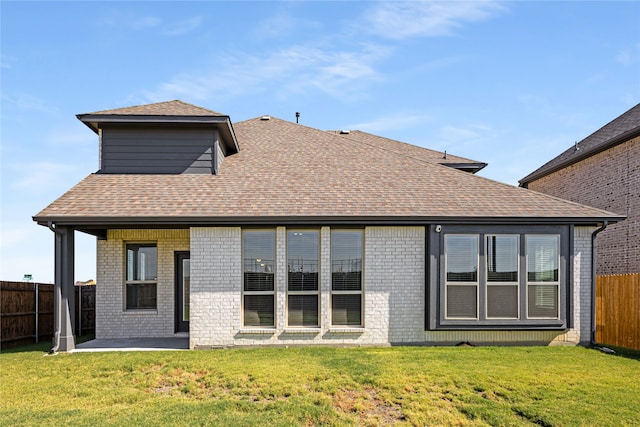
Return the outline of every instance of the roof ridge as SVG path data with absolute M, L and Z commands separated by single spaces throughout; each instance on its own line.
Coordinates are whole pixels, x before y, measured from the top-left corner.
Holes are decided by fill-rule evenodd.
M 415 148 L 436 154 L 443 154 L 443 160 L 446 160 L 446 155 L 448 154 L 459 159 L 466 160 L 470 163 L 485 163 L 479 161 L 457 155 L 456 154 L 446 153 L 446 151 L 441 151 L 426 147 L 391 138 L 383 136 L 360 130 L 354 130 L 348 132 L 355 132 L 376 138 L 383 139 L 399 144 L 410 147 Z M 344 134 L 340 137 L 348 138 L 350 134 L 344 135 Z M 333 130 L 328 132 L 334 132 Z M 443 162 L 438 164 L 444 164 Z
M 443 152 L 433 149 L 413 144 L 403 141 L 398 140 L 393 138 L 390 138 L 379 135 L 364 131 L 360 130 L 353 130 L 353 132 L 356 132 L 361 133 L 366 135 L 370 135 L 374 137 L 386 139 L 397 143 L 405 145 L 422 149 L 431 152 L 440 154 L 445 155 L 445 152 Z M 459 157 L 461 156 L 457 156 L 455 157 Z
M 437 163 L 408 154 L 397 151 L 390 148 L 383 147 L 357 139 L 348 137 L 350 135 L 342 135 L 332 134 L 329 132 L 333 136 L 342 139 L 346 138 L 353 142 L 354 142 L 381 150 L 393 153 L 393 154 L 421 162 L 422 163 L 445 168 L 448 170 L 455 170 L 456 172 L 460 172 L 467 173 L 454 168 L 451 168 L 441 163 Z M 407 145 L 414 147 L 437 153 L 441 152 L 434 150 L 408 143 L 391 139 L 389 140 Z M 386 138 L 374 134 L 368 134 L 370 135 L 381 138 Z M 357 131 L 367 134 L 367 132 Z
M 113 109 L 102 110 L 90 113 L 80 114 L 80 116 L 87 115 L 143 115 L 155 116 L 170 115 L 199 115 L 222 116 L 227 116 L 218 112 L 176 99 L 173 100 L 157 102 L 155 103 L 141 104 Z M 179 112 L 180 109 L 185 110 L 184 113 Z

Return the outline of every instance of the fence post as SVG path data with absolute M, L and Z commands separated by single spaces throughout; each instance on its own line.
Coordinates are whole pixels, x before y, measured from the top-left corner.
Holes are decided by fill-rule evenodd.
M 39 343 L 39 285 L 38 283 L 34 283 L 35 297 L 35 343 Z

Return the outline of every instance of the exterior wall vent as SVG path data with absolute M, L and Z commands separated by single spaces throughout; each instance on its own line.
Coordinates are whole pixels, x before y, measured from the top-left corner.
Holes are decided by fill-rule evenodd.
M 271 120 L 269 119 L 272 118 L 268 115 L 263 115 L 260 119 L 260 120 L 265 121 Z
M 338 133 L 345 135 L 351 134 L 350 133 L 350 131 L 348 130 L 342 130 Z

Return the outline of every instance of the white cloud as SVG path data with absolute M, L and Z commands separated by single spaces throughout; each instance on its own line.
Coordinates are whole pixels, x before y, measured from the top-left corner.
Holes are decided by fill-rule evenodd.
M 129 27 L 135 30 L 144 30 L 146 29 L 160 26 L 162 24 L 162 20 L 159 18 L 151 16 L 147 16 L 143 17 L 132 17 L 128 22 Z
M 10 187 L 18 190 L 22 190 L 30 194 L 38 194 L 48 192 L 61 186 L 66 186 L 69 181 L 69 175 L 78 173 L 79 167 L 60 163 L 42 161 L 24 164 L 12 164 L 10 167 L 16 171 L 12 175 L 15 179 L 10 182 Z
M 75 130 L 57 129 L 50 132 L 45 138 L 46 143 L 53 146 L 64 146 L 72 148 L 95 146 L 97 150 L 97 136 L 86 129 Z
M 380 117 L 370 121 L 366 122 L 355 123 L 347 126 L 346 129 L 360 130 L 372 133 L 382 133 L 394 130 L 405 129 L 423 125 L 431 120 L 431 117 L 425 114 L 416 114 L 399 112 L 396 113 Z
M 636 63 L 640 57 L 640 43 L 633 46 L 624 49 L 618 52 L 615 57 L 615 61 L 625 66 L 627 66 Z
M 489 125 L 482 123 L 472 123 L 461 125 L 445 125 L 439 128 L 434 134 L 434 138 L 437 142 L 435 145 L 436 149 L 446 150 L 450 153 L 455 155 L 483 160 L 486 156 L 485 152 L 488 147 L 492 147 L 500 138 L 499 134 Z
M 169 22 L 162 19 L 156 16 L 140 16 L 130 13 L 118 11 L 103 19 L 103 24 L 120 28 L 124 27 L 134 31 L 145 31 L 152 30 L 167 36 L 175 36 L 187 33 L 197 28 L 202 24 L 203 20 L 202 16 L 196 16 L 186 19 Z
M 297 24 L 296 18 L 285 12 L 279 12 L 256 25 L 253 31 L 254 35 L 260 38 L 276 38 L 289 33 L 293 31 Z
M 1 55 L 0 56 L 0 68 L 5 69 L 11 69 L 14 62 L 16 61 L 15 58 L 7 56 L 3 54 Z
M 268 90 L 281 96 L 293 93 L 304 93 L 310 90 L 318 90 L 335 97 L 356 96 L 360 94 L 361 88 L 369 82 L 382 79 L 374 68 L 375 63 L 387 54 L 386 50 L 366 46 L 354 51 L 338 51 L 306 46 L 293 46 L 261 56 L 254 56 L 237 53 L 220 57 L 222 63 L 215 67 L 216 71 L 183 73 L 160 85 L 157 89 L 145 92 L 144 97 L 152 101 L 156 101 L 177 98 L 199 100 L 228 97 Z
M 13 95 L 3 95 L 2 99 L 10 105 L 22 111 L 33 111 L 41 113 L 47 113 L 49 114 L 54 113 L 58 110 L 53 106 L 48 104 L 46 100 L 27 93 L 18 93 Z
M 478 129 L 466 127 L 463 127 L 448 125 L 441 128 L 439 132 L 441 137 L 446 140 L 453 141 L 463 140 L 474 138 L 478 138 L 479 134 Z
M 173 23 L 167 25 L 163 32 L 163 34 L 170 36 L 175 36 L 185 34 L 197 28 L 202 24 L 203 20 L 202 16 L 197 16 Z
M 502 5 L 494 1 L 396 1 L 375 3 L 374 7 L 365 13 L 365 19 L 369 31 L 380 36 L 393 39 L 403 39 L 411 37 L 433 37 L 450 35 L 465 23 L 476 22 L 488 20 L 505 9 Z
M 624 65 L 629 65 L 631 62 L 632 57 L 631 56 L 630 52 L 625 50 L 618 53 L 615 58 L 616 62 L 618 62 Z

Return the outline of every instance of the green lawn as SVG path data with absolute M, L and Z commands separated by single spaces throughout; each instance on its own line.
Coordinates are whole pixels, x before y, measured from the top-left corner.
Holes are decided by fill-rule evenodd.
M 508 425 L 640 425 L 640 361 L 637 352 L 621 356 L 578 347 L 459 347 L 325 348 L 273 348 L 170 352 L 92 353 L 45 355 L 40 346 L 0 353 L 0 425 L 193 425 L 291 425 Z

